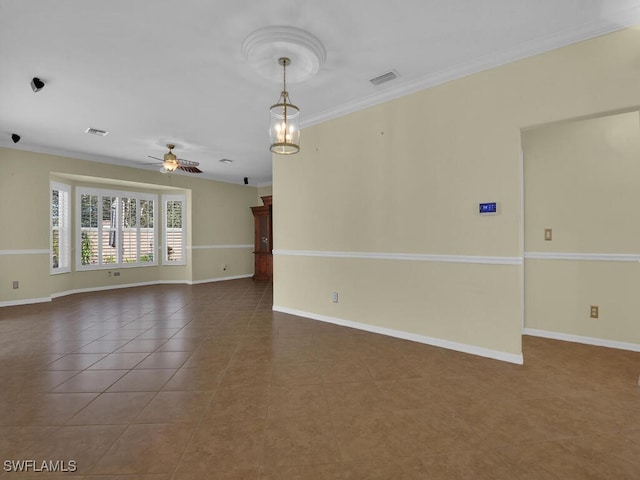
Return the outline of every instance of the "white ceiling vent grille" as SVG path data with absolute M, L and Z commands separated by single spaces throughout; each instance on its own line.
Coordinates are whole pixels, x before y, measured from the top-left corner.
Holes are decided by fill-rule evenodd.
M 371 79 L 370 80 L 371 83 L 377 86 L 378 85 L 388 82 L 395 79 L 399 77 L 399 73 L 395 70 L 391 70 L 387 72 L 386 72 Z
M 86 133 L 99 136 L 105 136 L 110 132 L 90 127 L 86 131 L 85 129 L 85 133 Z

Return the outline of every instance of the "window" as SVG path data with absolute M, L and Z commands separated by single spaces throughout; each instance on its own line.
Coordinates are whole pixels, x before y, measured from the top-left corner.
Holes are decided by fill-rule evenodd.
M 165 195 L 163 198 L 163 213 L 164 227 L 163 243 L 165 247 L 163 249 L 163 263 L 170 265 L 186 265 L 186 227 L 185 223 L 186 219 L 186 197 L 183 195 Z
M 68 185 L 55 182 L 51 182 L 50 189 L 51 193 L 50 216 L 50 250 L 51 254 L 50 273 L 64 273 L 70 271 L 70 200 L 70 186 Z
M 77 193 L 77 243 L 77 270 L 131 266 L 157 265 L 156 255 L 155 206 L 157 199 L 155 195 L 133 192 L 123 192 L 83 188 L 78 188 Z

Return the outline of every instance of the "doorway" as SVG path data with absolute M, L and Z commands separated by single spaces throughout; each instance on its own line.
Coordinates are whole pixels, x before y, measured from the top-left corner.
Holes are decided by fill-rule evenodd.
M 636 320 L 640 307 L 640 222 L 638 210 L 640 197 L 640 116 L 637 110 L 551 124 L 522 131 L 523 168 L 524 268 L 524 333 L 585 343 L 640 350 L 640 323 Z

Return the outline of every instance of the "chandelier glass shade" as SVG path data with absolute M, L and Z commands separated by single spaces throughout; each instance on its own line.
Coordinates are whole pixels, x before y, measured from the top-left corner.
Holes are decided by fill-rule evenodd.
M 286 68 L 291 62 L 289 58 L 283 57 L 277 61 L 283 68 L 283 88 L 278 102 L 270 107 L 270 127 L 269 132 L 271 145 L 270 149 L 272 153 L 287 155 L 299 152 L 300 129 L 299 126 L 300 111 L 296 106 L 291 103 L 286 87 Z

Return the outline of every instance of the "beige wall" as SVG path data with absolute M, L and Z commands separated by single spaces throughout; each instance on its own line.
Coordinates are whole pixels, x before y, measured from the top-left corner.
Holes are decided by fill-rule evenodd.
M 0 304 L 22 303 L 74 291 L 142 283 L 167 282 L 198 282 L 252 274 L 253 221 L 250 206 L 254 205 L 257 192 L 256 188 L 213 181 L 181 175 L 166 175 L 156 172 L 4 148 L 0 150 L 0 199 L 5 207 L 0 212 L 0 223 L 4 227 L 0 238 Z M 188 201 L 187 229 L 188 261 L 187 266 L 162 266 L 139 268 L 121 268 L 119 277 L 109 276 L 107 270 L 88 271 L 49 275 L 49 179 L 68 181 L 73 184 L 90 186 L 151 191 L 155 193 L 186 193 Z M 20 281 L 20 288 L 15 290 L 11 287 L 14 280 Z
M 360 283 L 352 305 L 336 312 L 334 317 L 445 340 L 511 355 L 514 361 L 520 355 L 523 303 L 522 266 L 506 261 L 523 256 L 521 184 L 520 131 L 525 127 L 622 109 L 639 104 L 637 48 L 640 30 L 628 29 L 454 81 L 303 130 L 302 151 L 296 156 L 274 158 L 274 183 L 278 208 L 274 210 L 274 301 L 275 307 L 320 315 L 330 310 L 335 281 L 346 274 L 357 283 L 374 273 L 393 276 L 382 281 Z M 363 252 L 436 256 L 427 261 L 395 258 L 393 269 L 382 269 L 373 258 L 357 258 L 336 270 L 333 258 L 313 257 L 311 269 L 309 252 L 338 251 L 356 257 Z M 505 265 L 437 262 L 438 256 L 454 256 L 463 263 L 469 256 L 505 258 Z M 500 215 L 482 218 L 477 214 L 478 202 L 498 201 Z M 381 315 L 377 312 L 384 299 L 402 298 L 398 308 Z M 438 283 L 438 304 L 429 293 L 434 283 Z M 414 278 L 419 285 L 410 288 L 404 280 Z M 416 278 L 416 269 L 424 271 Z
M 640 344 L 640 329 L 636 317 L 640 304 L 637 292 L 640 288 L 640 224 L 637 220 L 640 195 L 638 184 L 640 173 L 640 120 L 638 111 L 550 125 L 523 132 L 525 212 L 525 250 L 530 257 L 532 251 L 538 258 L 527 258 L 525 262 L 525 326 L 529 329 L 628 343 Z M 594 254 L 607 258 L 611 255 L 629 255 L 628 261 L 595 260 Z M 580 255 L 582 259 L 554 259 L 549 257 L 558 254 Z M 599 319 L 590 318 L 590 305 L 599 306 Z M 552 241 L 544 241 L 544 228 L 552 228 Z
M 270 186 L 258 187 L 257 190 L 257 194 L 256 205 L 258 206 L 263 205 L 262 198 L 264 196 L 269 196 L 273 194 L 273 190 L 271 184 Z

